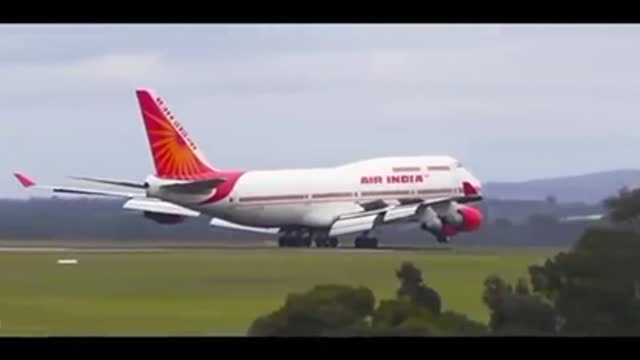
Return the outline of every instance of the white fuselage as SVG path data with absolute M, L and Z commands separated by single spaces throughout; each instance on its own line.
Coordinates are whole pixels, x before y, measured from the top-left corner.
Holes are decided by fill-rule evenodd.
M 149 192 L 150 196 L 166 200 L 217 218 L 247 226 L 273 227 L 292 226 L 327 227 L 339 215 L 363 210 L 361 204 L 383 200 L 393 204 L 400 200 L 430 199 L 462 194 L 461 181 L 467 181 L 479 188 L 481 184 L 455 158 L 439 156 L 419 156 L 415 157 L 392 157 L 372 159 L 329 168 L 245 171 L 230 188 L 225 190 L 220 188 L 213 191 L 225 191 L 224 196 L 213 203 L 203 203 L 209 196 Z M 151 183 L 158 180 L 150 179 Z

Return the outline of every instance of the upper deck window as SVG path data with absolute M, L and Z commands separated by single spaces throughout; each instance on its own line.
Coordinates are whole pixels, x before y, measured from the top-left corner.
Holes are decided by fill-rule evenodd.
M 431 171 L 449 171 L 450 169 L 450 167 L 445 165 L 431 165 L 433 166 L 428 166 L 428 170 Z

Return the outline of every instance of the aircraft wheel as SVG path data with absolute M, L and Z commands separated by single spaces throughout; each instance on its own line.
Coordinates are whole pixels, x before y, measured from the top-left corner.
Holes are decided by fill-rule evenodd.
M 315 239 L 316 247 L 320 248 L 323 247 L 327 247 L 328 245 L 328 239 L 324 236 L 320 236 Z
M 338 246 L 339 242 L 337 237 L 330 237 L 328 243 L 329 243 L 329 247 L 336 248 Z
M 279 247 L 289 247 L 290 245 L 290 241 L 288 237 L 283 236 L 278 239 L 278 243 Z
M 373 248 L 378 248 L 378 242 L 377 238 L 365 238 L 365 244 L 364 248 L 375 249 Z
M 311 242 L 310 238 L 306 238 L 295 236 L 285 236 L 287 235 L 283 236 L 278 239 L 278 243 L 279 247 L 301 247 L 310 246 Z
M 358 248 L 377 248 L 378 246 L 378 242 L 377 238 L 361 237 L 359 237 L 355 239 L 355 247 Z
M 301 247 L 310 247 L 312 243 L 312 240 L 310 236 L 309 237 L 305 237 L 298 239 L 300 241 L 298 241 Z

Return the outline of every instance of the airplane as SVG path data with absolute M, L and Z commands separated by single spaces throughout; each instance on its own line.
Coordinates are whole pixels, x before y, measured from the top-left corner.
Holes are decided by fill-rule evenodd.
M 143 216 L 161 224 L 177 224 L 190 217 L 207 216 L 211 227 L 277 235 L 279 247 L 339 247 L 339 236 L 356 235 L 354 243 L 356 248 L 377 248 L 379 243 L 375 232 L 383 226 L 402 224 L 415 225 L 433 236 L 440 243 L 447 243 L 459 233 L 476 231 L 483 224 L 483 213 L 470 204 L 483 200 L 480 181 L 453 156 L 396 156 L 373 158 L 327 167 L 262 170 L 237 170 L 219 169 L 210 163 L 169 108 L 166 102 L 151 89 L 140 88 L 135 91 L 155 170 L 154 174 L 147 176 L 144 182 L 125 181 L 92 177 L 70 177 L 76 180 L 122 187 L 131 191 L 114 191 L 91 188 L 39 185 L 22 172 L 13 173 L 24 188 L 40 188 L 59 193 L 95 196 L 106 196 L 126 199 L 123 208 L 141 212 Z

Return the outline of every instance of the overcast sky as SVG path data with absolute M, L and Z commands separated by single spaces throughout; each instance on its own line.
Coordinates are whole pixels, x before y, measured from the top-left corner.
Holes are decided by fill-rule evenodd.
M 3 123 L 0 157 L 0 196 L 18 196 L 23 193 L 11 173 L 22 170 L 41 183 L 70 184 L 66 177 L 72 175 L 143 179 L 153 168 L 134 93 L 136 87 L 150 87 L 162 96 L 215 166 L 236 169 L 329 166 L 370 157 L 393 155 L 446 154 L 455 156 L 483 180 L 519 180 L 620 168 L 640 168 L 640 26 L 410 25 L 241 25 L 40 25 L 0 26 L 0 113 Z

